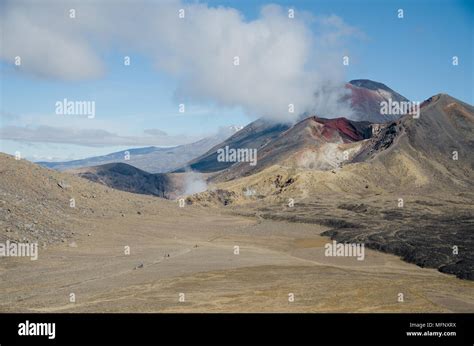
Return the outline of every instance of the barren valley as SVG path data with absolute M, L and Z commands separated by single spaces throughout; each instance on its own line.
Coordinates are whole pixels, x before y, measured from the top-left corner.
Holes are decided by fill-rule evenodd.
M 6 257 L 0 259 L 0 311 L 5 312 L 393 312 L 472 312 L 474 308 L 474 282 L 466 280 L 404 262 L 396 256 L 366 249 L 364 262 L 353 258 L 324 256 L 324 245 L 332 240 L 320 234 L 333 228 L 310 222 L 291 222 L 264 219 L 260 214 L 251 216 L 249 211 L 254 209 L 191 205 L 180 208 L 176 202 L 113 190 L 84 179 L 38 167 L 2 154 L 1 186 L 2 226 L 2 239 L 38 241 L 40 246 L 38 259 Z M 76 208 L 69 208 L 69 196 L 76 196 Z M 18 225 L 17 219 L 31 220 L 31 225 Z M 62 229 L 57 233 L 47 233 L 49 228 Z M 131 254 L 125 254 L 124 247 L 129 247 Z M 404 296 L 401 303 L 398 298 L 401 292 Z M 72 293 L 76 302 L 69 301 Z M 295 301 L 288 301 L 291 293 Z M 235 246 L 240 248 L 235 255 Z

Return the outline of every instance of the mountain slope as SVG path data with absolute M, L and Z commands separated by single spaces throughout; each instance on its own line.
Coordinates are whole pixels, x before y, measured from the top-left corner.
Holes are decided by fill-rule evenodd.
M 184 166 L 175 171 L 178 172 L 183 172 L 189 169 L 195 171 L 208 173 L 222 170 L 232 165 L 232 162 L 218 162 L 217 157 L 217 150 L 227 146 L 231 148 L 245 148 L 258 149 L 260 148 L 275 138 L 281 133 L 289 128 L 291 126 L 284 124 L 279 124 L 263 119 L 259 119 L 246 126 L 241 130 L 224 141 L 219 143 L 202 155 L 189 162 Z
M 176 204 L 157 197 L 138 195 L 120 191 L 68 174 L 48 169 L 24 160 L 16 160 L 12 156 L 0 153 L 0 243 L 6 240 L 22 242 L 38 242 L 42 247 L 52 243 L 65 242 L 82 237 L 87 237 L 97 229 L 91 225 L 93 219 L 99 225 L 111 218 L 134 216 L 139 212 L 143 214 L 159 215 L 176 208 Z M 71 198 L 75 202 L 71 207 Z
M 415 164 L 431 182 L 440 182 L 462 186 L 473 181 L 472 171 L 474 167 L 474 121 L 474 107 L 464 103 L 446 94 L 440 94 L 430 98 L 422 103 L 420 113 L 420 118 L 416 119 L 408 115 L 386 126 L 371 140 L 369 145 L 354 158 L 353 162 L 372 162 L 377 161 L 388 167 L 393 165 L 394 161 L 403 156 Z

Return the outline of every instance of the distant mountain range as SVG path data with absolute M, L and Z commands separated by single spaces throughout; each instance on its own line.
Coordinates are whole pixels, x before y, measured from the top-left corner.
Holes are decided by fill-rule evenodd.
M 83 159 L 63 162 L 35 162 L 39 165 L 57 170 L 62 171 L 84 167 L 97 166 L 106 164 L 119 162 L 128 164 L 150 173 L 162 173 L 170 171 L 180 167 L 187 162 L 200 155 L 241 129 L 241 126 L 228 126 L 230 127 L 221 128 L 216 135 L 210 136 L 193 143 L 173 147 L 163 148 L 153 146 L 149 147 L 129 149 L 101 156 L 91 157 Z M 129 157 L 128 161 L 125 157 Z
M 189 169 L 201 172 L 215 172 L 229 167 L 231 163 L 217 161 L 217 149 L 227 145 L 231 148 L 260 148 L 290 128 L 292 124 L 278 124 L 266 119 L 258 119 L 244 128 L 235 126 L 222 129 L 214 136 L 208 137 L 194 143 L 168 148 L 150 147 L 130 149 L 113 153 L 106 155 L 77 160 L 62 162 L 36 162 L 42 166 L 61 171 L 83 167 L 87 167 L 119 162 L 128 164 L 150 173 L 183 172 Z M 398 119 L 398 115 L 386 115 L 380 113 L 380 102 L 389 100 L 396 101 L 408 101 L 408 100 L 382 83 L 364 79 L 350 81 L 346 86 L 351 92 L 350 100 L 354 113 L 354 119 L 360 121 L 369 121 L 375 123 L 384 123 Z M 127 151 L 130 159 L 125 160 Z

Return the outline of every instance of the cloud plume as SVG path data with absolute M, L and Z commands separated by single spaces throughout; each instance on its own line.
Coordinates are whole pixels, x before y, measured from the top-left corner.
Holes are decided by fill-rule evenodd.
M 138 52 L 146 56 L 152 61 L 158 72 L 174 77 L 178 81 L 175 97 L 178 103 L 211 103 L 226 107 L 240 107 L 253 116 L 261 116 L 281 121 L 294 120 L 302 113 L 309 112 L 325 116 L 350 116 L 351 110 L 348 104 L 343 103 L 345 75 L 340 46 L 345 39 L 358 36 L 358 31 L 334 15 L 313 17 L 296 9 L 291 19 L 287 8 L 275 5 L 263 6 L 257 19 L 247 20 L 238 10 L 228 7 L 210 7 L 205 4 L 177 1 L 156 2 L 94 2 L 80 3 L 75 1 L 49 2 L 34 7 L 22 2 L 5 2 L 1 17 L 4 42 L 1 58 L 12 63 L 15 56 L 22 56 L 22 70 L 43 78 L 78 80 L 99 78 L 106 73 L 106 66 L 100 57 L 109 51 L 117 50 L 128 56 Z M 75 9 L 75 19 L 68 17 L 71 8 Z

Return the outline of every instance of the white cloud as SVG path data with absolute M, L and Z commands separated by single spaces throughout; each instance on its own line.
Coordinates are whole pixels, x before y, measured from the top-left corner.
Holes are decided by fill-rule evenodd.
M 21 69 L 38 77 L 77 80 L 100 77 L 103 73 L 103 65 L 85 36 L 78 30 L 72 27 L 73 23 L 71 19 L 67 17 L 67 6 L 47 4 L 41 7 L 33 2 L 15 3 L 7 2 L 4 6 L 4 10 L 0 16 L 3 46 L 0 52 L 1 58 L 13 64 L 17 56 L 21 58 Z
M 338 50 L 342 39 L 358 36 L 358 31 L 336 16 L 313 18 L 296 10 L 296 19 L 289 19 L 287 10 L 277 5 L 264 6 L 257 20 L 248 21 L 235 9 L 224 7 L 214 8 L 204 4 L 175 1 L 156 2 L 82 3 L 64 1 L 29 7 L 24 3 L 7 2 L 1 18 L 5 49 L 0 57 L 11 62 L 15 55 L 22 56 L 22 69 L 38 76 L 70 80 L 96 78 L 104 74 L 104 65 L 99 58 L 101 53 L 115 47 L 131 55 L 135 52 L 147 55 L 159 71 L 172 75 L 179 81 L 175 99 L 179 102 L 211 103 L 227 107 L 240 107 L 250 114 L 280 120 L 293 120 L 302 112 L 314 112 L 323 116 L 351 116 L 350 106 L 339 101 L 346 92 L 343 86 L 345 81 L 341 55 Z M 68 8 L 76 9 L 76 19 L 68 18 Z M 185 9 L 185 19 L 178 18 L 179 9 Z M 234 66 L 235 56 L 239 56 L 240 66 Z M 294 104 L 295 112 L 289 114 L 289 104 Z

